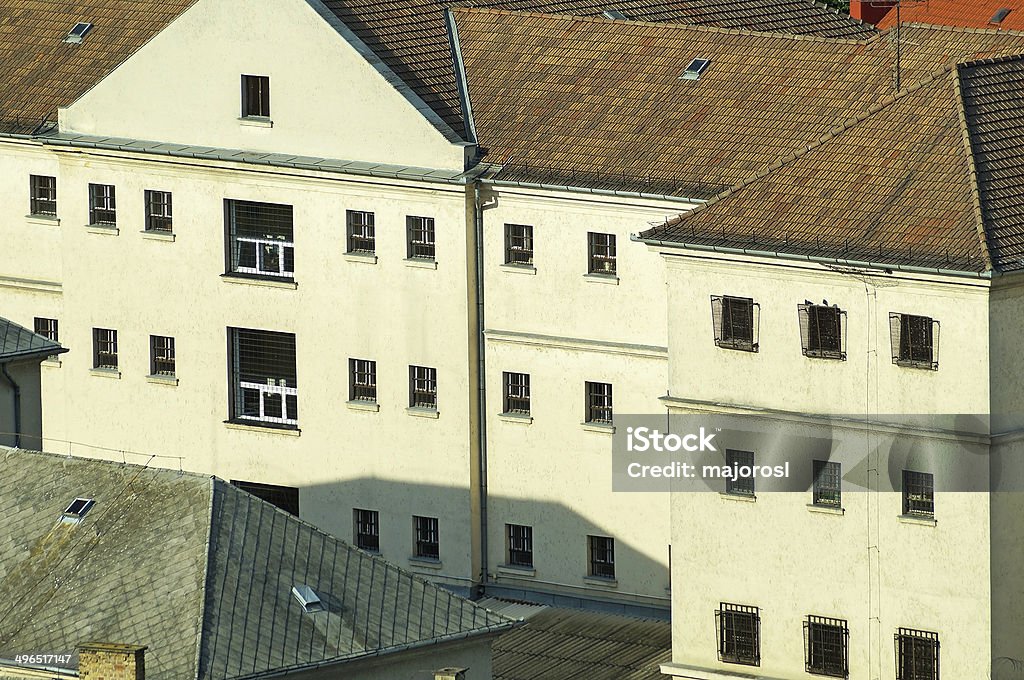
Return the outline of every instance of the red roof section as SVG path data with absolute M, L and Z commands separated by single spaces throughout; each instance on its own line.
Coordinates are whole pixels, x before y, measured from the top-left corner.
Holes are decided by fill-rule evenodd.
M 916 2 L 909 0 L 903 0 L 901 19 L 904 24 L 917 22 L 937 25 L 1012 30 L 1024 30 L 1024 0 L 925 0 Z M 894 8 L 889 10 L 877 24 L 879 28 L 888 28 L 896 24 L 896 12 Z M 989 23 L 1000 9 L 1011 9 L 1009 13 L 1000 24 Z M 868 5 L 879 4 L 866 0 L 861 1 Z

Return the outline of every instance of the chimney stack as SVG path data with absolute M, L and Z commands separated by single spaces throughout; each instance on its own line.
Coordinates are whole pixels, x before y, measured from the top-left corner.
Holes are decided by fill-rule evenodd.
M 79 646 L 79 680 L 145 680 L 145 665 L 144 661 L 146 646 L 100 643 L 86 643 Z
M 850 0 L 850 16 L 866 23 L 873 24 L 878 24 L 882 19 L 893 7 L 891 4 L 877 0 Z
M 439 670 L 434 671 L 434 680 L 465 680 L 465 672 L 469 669 L 461 668 L 444 668 Z

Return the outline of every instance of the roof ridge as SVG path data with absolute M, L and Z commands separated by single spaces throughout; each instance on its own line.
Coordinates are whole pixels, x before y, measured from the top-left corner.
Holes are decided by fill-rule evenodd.
M 1024 52 L 1021 53 L 981 58 L 968 61 L 957 62 L 958 67 L 965 67 L 972 68 L 983 65 L 1003 63 L 1024 59 Z M 1024 36 L 1024 30 L 1020 33 Z
M 626 24 L 663 29 L 684 28 L 708 32 L 781 39 L 804 40 L 834 44 L 866 45 L 878 38 L 881 32 L 865 39 L 843 38 L 742 29 L 729 28 L 700 24 L 690 24 L 670 22 L 650 22 L 630 20 L 612 19 L 599 15 L 583 16 L 560 14 L 555 14 L 533 11 L 507 10 L 489 7 L 479 7 L 471 5 L 453 5 L 451 9 L 452 13 L 510 15 L 533 17 L 540 17 L 565 21 L 580 21 L 594 23 Z
M 924 28 L 961 33 L 980 33 L 988 35 L 996 35 L 998 34 L 1024 36 L 1024 29 L 1007 29 L 980 27 L 954 26 L 926 23 L 928 22 L 911 22 L 902 24 L 901 28 Z M 884 29 L 881 29 L 881 33 L 888 33 L 893 31 L 898 27 L 894 25 Z
M 975 161 L 973 143 L 967 118 L 963 89 L 963 80 L 961 76 L 961 69 L 970 68 L 970 64 L 958 64 L 952 74 L 953 86 L 957 104 L 958 116 L 964 148 L 967 155 L 968 175 L 974 212 L 975 222 L 983 258 L 990 270 L 996 269 L 988 242 L 988 235 L 980 190 L 979 177 Z M 980 62 L 985 63 L 987 59 Z
M 208 480 L 214 476 L 212 475 L 189 471 L 182 468 L 176 469 L 161 467 L 147 464 L 129 462 L 125 460 L 120 461 L 76 454 L 68 454 L 49 451 L 41 451 L 0 445 L 0 456 L 9 455 L 13 453 L 39 456 L 94 463 L 100 463 L 122 467 L 135 467 L 156 472 L 163 472 L 200 479 Z M 183 461 L 183 457 L 163 456 L 119 449 L 107 449 L 111 451 L 140 456 L 149 456 L 151 461 L 154 458 L 173 458 Z M 92 447 L 92 445 L 79 442 L 69 442 L 79 444 Z

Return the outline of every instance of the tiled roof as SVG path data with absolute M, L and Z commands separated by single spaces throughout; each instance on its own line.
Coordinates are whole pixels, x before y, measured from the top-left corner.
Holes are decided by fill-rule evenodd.
M 60 345 L 21 326 L 4 318 L 0 318 L 0 362 L 5 362 L 10 360 L 35 356 L 46 356 L 59 353 L 66 352 Z
M 110 641 L 147 645 L 147 677 L 153 680 L 222 679 L 269 674 L 313 663 L 330 664 L 388 652 L 411 642 L 432 642 L 503 630 L 513 623 L 322 532 L 308 524 L 216 478 L 87 459 L 0 449 L 0 510 L 5 530 L 0 533 L 0 659 L 30 652 L 70 653 L 81 642 Z M 94 498 L 97 503 L 79 525 L 57 522 L 61 513 L 76 496 Z M 309 585 L 323 601 L 326 611 L 305 614 L 291 593 L 292 586 Z
M 1024 29 L 1024 4 L 1019 0 L 929 0 L 914 2 L 904 2 L 901 11 L 901 19 L 903 23 L 917 22 L 930 24 L 982 28 L 997 28 L 996 24 L 990 23 L 998 11 L 1005 8 L 1011 9 L 1010 13 L 998 24 L 998 28 L 1007 30 L 1016 29 Z M 879 28 L 889 28 L 896 24 L 896 10 L 890 10 L 878 23 Z

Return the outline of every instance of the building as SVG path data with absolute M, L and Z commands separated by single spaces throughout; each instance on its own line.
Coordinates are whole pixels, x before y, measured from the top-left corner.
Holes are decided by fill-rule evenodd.
M 7 517 L 0 558 L 0 675 L 39 665 L 74 670 L 97 643 L 132 644 L 131 653 L 144 651 L 145 676 L 149 679 L 271 677 L 323 678 L 328 677 L 434 679 L 433 670 L 460 668 L 466 680 L 491 678 L 491 641 L 515 623 L 356 548 L 222 480 L 191 473 L 5 448 L 0 453 L 0 511 Z
M 897 24 L 897 16 L 903 24 L 924 24 L 975 28 L 995 30 L 1019 30 L 1024 28 L 1024 6 L 1016 2 L 1004 0 L 975 0 L 956 2 L 949 0 L 905 0 L 897 13 L 896 2 L 880 2 L 876 0 L 850 0 L 850 12 L 852 17 L 885 29 L 893 27 Z
M 42 425 L 43 421 L 40 364 L 59 363 L 59 355 L 68 351 L 55 342 L 6 319 L 0 318 L 0 375 L 3 379 L 0 383 L 0 445 L 34 447 L 39 448 L 42 442 Z M 43 333 L 49 329 L 39 328 Z

